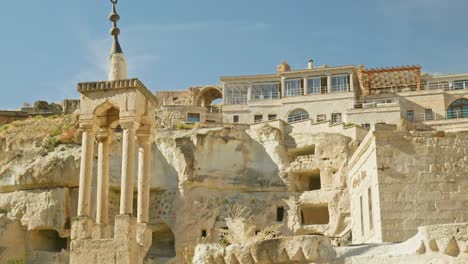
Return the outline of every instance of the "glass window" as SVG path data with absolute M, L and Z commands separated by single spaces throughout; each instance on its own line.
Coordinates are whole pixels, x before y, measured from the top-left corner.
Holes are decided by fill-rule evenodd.
M 296 109 L 289 114 L 288 119 L 288 123 L 296 122 L 309 119 L 309 115 L 308 112 L 303 109 Z
M 451 119 L 460 118 L 468 118 L 468 99 L 460 99 L 458 100 L 457 100 L 451 104 L 447 111 L 447 118 Z
M 269 114 L 268 116 L 268 120 L 276 120 L 277 119 L 277 115 L 275 114 Z
M 277 83 L 257 83 L 252 85 L 252 100 L 270 100 L 279 99 L 280 97 L 280 84 L 279 82 Z
M 302 79 L 292 79 L 290 80 L 285 80 L 285 96 L 299 96 L 303 95 L 303 92 Z
M 458 81 L 454 81 L 452 85 L 452 87 L 454 90 L 467 89 L 468 89 L 468 80 L 462 80 Z
M 432 109 L 425 109 L 425 120 L 433 120 L 434 118 Z
M 317 116 L 317 122 L 322 122 L 327 120 L 326 115 L 327 114 L 320 114 L 318 115 Z
M 234 123 L 238 123 L 239 121 L 239 116 L 238 115 L 234 115 L 233 117 L 233 121 Z
M 345 92 L 349 91 L 350 85 L 350 75 L 338 75 L 336 76 L 331 76 L 331 92 Z
M 224 92 L 223 90 L 224 98 L 224 103 L 228 105 L 230 105 L 247 104 L 248 84 L 228 84 L 224 85 Z
M 200 122 L 200 114 L 198 113 L 188 113 L 187 118 L 187 122 L 190 123 Z
M 254 118 L 254 123 L 262 122 L 263 118 L 263 115 L 255 115 Z
M 413 120 L 414 122 L 414 110 L 407 110 L 406 115 L 407 120 L 412 122 Z
M 363 123 L 362 122 L 361 127 L 366 129 L 370 129 L 370 124 L 368 123 Z
M 342 114 L 340 113 L 332 113 L 332 123 L 342 123 Z
M 307 79 L 307 94 L 322 94 L 327 93 L 327 77 L 317 77 L 315 78 L 311 78 Z

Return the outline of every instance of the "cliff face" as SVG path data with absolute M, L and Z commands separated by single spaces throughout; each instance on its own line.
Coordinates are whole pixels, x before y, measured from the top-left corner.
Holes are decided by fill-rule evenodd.
M 304 234 L 320 234 L 337 236 L 346 231 L 349 224 L 349 204 L 345 178 L 347 161 L 355 149 L 355 141 L 339 134 L 316 134 L 305 130 L 297 140 L 303 143 L 291 149 L 285 142 L 284 131 L 267 125 L 247 130 L 222 127 L 185 130 L 163 130 L 158 132 L 154 141 L 151 174 L 150 224 L 153 230 L 153 243 L 148 254 L 148 261 L 164 263 L 176 257 L 176 264 L 192 257 L 194 248 L 199 241 L 217 243 L 222 241 L 222 231 L 228 226 L 225 219 L 240 216 L 247 217 L 256 233 L 275 224 L 283 235 Z M 32 261 L 40 259 L 46 263 L 59 263 L 66 258 L 71 219 L 76 215 L 80 157 L 79 134 L 76 129 L 76 118 L 69 116 L 62 117 L 35 119 L 15 123 L 0 129 L 0 234 L 0 245 L 3 249 L 0 260 L 22 259 L 25 255 Z M 111 223 L 118 212 L 121 158 L 120 138 L 117 133 L 111 148 L 111 185 L 109 210 Z M 323 211 L 326 219 L 309 219 L 311 215 Z M 91 201 L 95 204 L 95 193 Z

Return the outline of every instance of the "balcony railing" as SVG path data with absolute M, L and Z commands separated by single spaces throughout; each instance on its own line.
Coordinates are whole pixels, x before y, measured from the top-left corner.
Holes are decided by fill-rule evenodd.
M 405 118 L 410 122 L 415 122 L 430 121 L 445 120 L 449 120 L 454 119 L 452 120 L 463 119 L 468 119 L 468 110 L 461 110 L 459 111 L 449 111 L 443 115 L 432 112 L 422 113 L 418 114 L 414 114 L 412 118 L 408 118 L 408 116 Z
M 440 90 L 440 89 L 448 91 L 459 90 L 468 90 L 468 82 L 456 82 L 456 81 L 452 83 L 448 82 L 431 82 L 420 85 L 420 91 L 436 90 Z M 416 91 L 418 90 L 417 86 L 419 85 L 415 84 L 411 84 L 392 86 L 372 87 L 373 93 L 374 94 L 396 93 L 405 92 Z
M 359 109 L 364 108 L 362 109 L 371 108 L 390 107 L 399 105 L 398 99 L 396 98 L 385 98 L 387 99 L 383 99 L 363 100 L 359 100 L 355 102 L 354 108 Z
M 264 93 L 252 93 L 252 99 L 250 100 L 275 100 L 280 99 L 280 93 L 278 92 L 272 92 L 266 93 L 262 92 Z
M 328 86 L 323 86 L 319 87 L 308 87 L 307 90 L 307 95 L 311 95 L 326 94 L 328 93 Z
M 247 103 L 247 97 L 245 96 L 246 97 L 242 96 L 244 97 L 229 97 L 225 98 L 225 104 L 228 105 L 246 105 Z
M 350 89 L 350 85 L 348 84 L 345 84 L 341 85 L 332 85 L 331 88 L 331 93 L 348 92 Z
M 290 115 L 288 118 L 288 123 L 292 123 L 301 121 L 306 120 L 308 120 L 310 118 L 309 114 L 301 114 L 297 115 Z

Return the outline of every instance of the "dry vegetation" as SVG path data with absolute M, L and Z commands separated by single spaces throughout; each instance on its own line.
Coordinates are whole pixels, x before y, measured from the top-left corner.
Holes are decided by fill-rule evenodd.
M 228 214 L 229 218 L 225 219 L 228 225 L 228 229 L 220 229 L 219 232 L 221 233 L 222 237 L 220 244 L 224 246 L 232 244 L 243 244 L 267 240 L 279 237 L 281 234 L 280 229 L 281 225 L 277 224 L 269 226 L 261 230 L 257 230 L 256 226 L 252 224 L 253 222 L 251 211 L 247 208 L 236 204 L 228 209 Z
M 39 116 L 20 121 L 16 121 L 0 127 L 0 141 L 4 141 L 7 145 L 14 144 L 22 145 L 30 143 L 39 144 L 47 149 L 52 148 L 59 144 L 79 144 L 79 132 L 77 126 L 77 116 L 73 115 L 56 115 L 58 116 L 46 117 Z

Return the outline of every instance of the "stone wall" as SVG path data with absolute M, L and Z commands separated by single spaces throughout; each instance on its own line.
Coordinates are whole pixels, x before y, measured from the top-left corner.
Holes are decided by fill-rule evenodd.
M 351 206 L 353 214 L 353 236 L 354 242 L 370 241 L 375 242 L 394 242 L 403 241 L 416 234 L 418 226 L 468 221 L 468 212 L 465 210 L 468 202 L 468 183 L 466 179 L 466 173 L 468 169 L 468 134 L 464 132 L 455 133 L 433 132 L 402 132 L 377 130 L 369 135 L 365 145 L 358 152 L 359 158 L 353 157 L 356 161 L 353 165 L 350 181 L 351 188 Z M 369 217 L 369 207 L 374 213 Z M 360 229 L 364 220 L 364 232 Z M 372 202 L 369 203 L 369 192 Z M 363 208 L 363 216 L 359 208 Z M 361 232 L 366 235 L 360 237 Z M 374 225 L 373 231 L 370 222 Z M 373 237 L 368 234 L 375 233 Z

